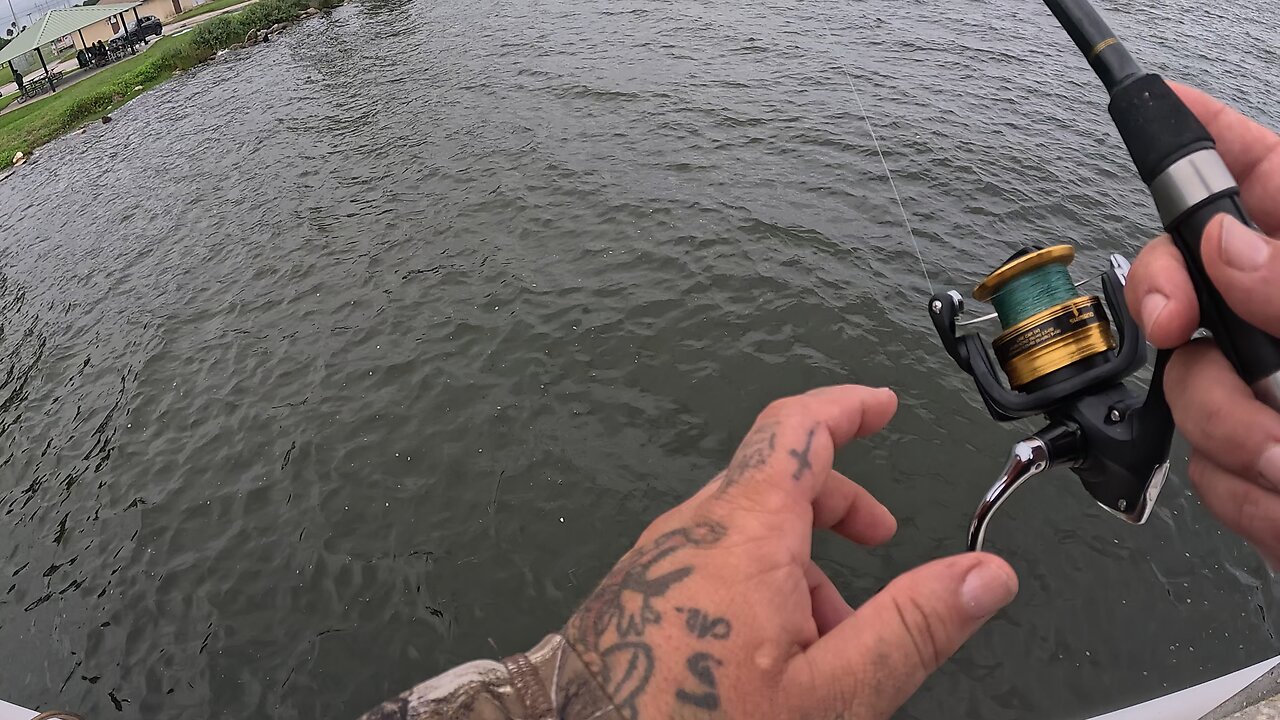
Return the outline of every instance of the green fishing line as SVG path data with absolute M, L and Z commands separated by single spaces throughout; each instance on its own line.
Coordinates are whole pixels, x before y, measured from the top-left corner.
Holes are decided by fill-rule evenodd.
M 1003 328 L 1007 329 L 1040 312 L 1059 304 L 1075 299 L 1077 292 L 1066 265 L 1055 263 L 1028 271 L 1008 281 L 991 300 Z

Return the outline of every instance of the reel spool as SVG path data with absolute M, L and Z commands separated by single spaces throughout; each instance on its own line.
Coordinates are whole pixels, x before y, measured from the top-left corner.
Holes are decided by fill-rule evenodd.
M 1074 249 L 1067 244 L 1041 249 L 1025 248 L 1012 256 L 978 285 L 972 293 L 975 300 L 992 302 L 1004 331 L 992 342 L 992 348 L 1011 388 L 1022 391 L 1031 391 L 1057 383 L 1105 363 L 1116 342 L 1102 302 L 1097 296 L 1078 293 L 1067 268 L 1074 259 Z
M 1000 423 L 1040 415 L 1048 423 L 1013 448 L 1010 460 L 975 512 L 967 545 L 970 550 L 981 549 L 991 516 L 1009 495 L 1030 478 L 1055 467 L 1070 468 L 1096 502 L 1125 521 L 1138 524 L 1146 520 L 1166 479 L 1173 421 L 1163 393 L 1163 374 L 1171 351 L 1158 352 L 1145 398 L 1128 387 L 1126 380 L 1147 362 L 1146 343 L 1123 298 L 1129 263 L 1120 255 L 1110 255 L 1108 270 L 1102 274 L 1103 298 L 1078 293 L 1067 269 L 1075 254 L 1068 244 L 1039 249 L 1026 248 L 1013 255 L 974 289 L 973 298 L 993 303 L 1003 331 L 989 344 L 979 333 L 962 333 L 960 327 L 987 320 L 990 315 L 961 322 L 965 302 L 958 291 L 944 289 L 931 297 L 926 308 L 947 354 L 971 378 L 991 417 Z

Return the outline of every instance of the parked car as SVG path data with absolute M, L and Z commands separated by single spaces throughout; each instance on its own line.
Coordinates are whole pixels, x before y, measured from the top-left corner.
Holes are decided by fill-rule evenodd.
M 122 30 L 112 37 L 111 42 L 117 44 L 128 42 L 126 31 L 135 43 L 145 43 L 149 37 L 154 36 L 158 37 L 162 35 L 163 27 L 162 23 L 156 16 L 141 16 L 139 20 L 128 25 L 126 30 Z

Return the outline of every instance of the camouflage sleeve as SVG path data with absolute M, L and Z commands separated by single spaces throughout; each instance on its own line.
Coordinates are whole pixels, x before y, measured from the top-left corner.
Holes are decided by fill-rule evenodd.
M 501 661 L 481 660 L 461 665 L 416 686 L 361 716 L 361 720 L 625 720 L 623 716 L 563 636 L 553 633 L 527 653 L 517 654 Z

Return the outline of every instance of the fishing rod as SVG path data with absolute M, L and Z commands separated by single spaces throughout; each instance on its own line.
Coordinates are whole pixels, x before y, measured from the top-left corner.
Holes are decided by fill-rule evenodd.
M 1100 506 L 1129 523 L 1145 523 L 1167 477 L 1174 424 L 1163 390 L 1164 371 L 1172 351 L 1158 351 L 1147 395 L 1139 399 L 1125 381 L 1147 362 L 1146 342 L 1122 295 L 1130 263 L 1114 254 L 1102 278 L 1103 298 L 1078 293 L 1067 268 L 1075 254 L 1069 245 L 1021 249 L 976 286 L 974 299 L 993 303 L 1003 331 L 990 344 L 1008 384 L 1003 383 L 980 334 L 958 334 L 957 328 L 977 321 L 960 321 L 964 299 L 955 289 L 933 294 L 927 309 L 947 353 L 974 381 L 991 417 L 1000 423 L 1043 414 L 1049 424 L 1015 446 L 1006 467 L 980 503 L 969 530 L 968 549 L 981 550 L 992 514 L 1025 481 L 1053 467 L 1069 467 Z M 1148 188 L 1163 225 L 1184 258 L 1200 307 L 1201 323 L 1259 400 L 1280 412 L 1280 341 L 1252 326 L 1234 313 L 1208 278 L 1201 259 L 1201 242 L 1208 223 L 1222 213 L 1253 227 L 1241 205 L 1238 185 L 1216 150 L 1212 136 L 1161 77 L 1142 69 L 1087 0 L 1044 0 L 1110 94 L 1109 112 L 1140 176 Z

